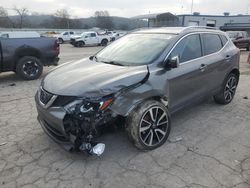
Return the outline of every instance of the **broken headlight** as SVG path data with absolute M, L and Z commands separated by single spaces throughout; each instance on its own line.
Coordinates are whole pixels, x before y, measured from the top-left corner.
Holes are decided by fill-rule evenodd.
M 78 111 L 76 112 L 83 113 L 89 113 L 95 111 L 101 110 L 102 111 L 106 109 L 110 106 L 113 101 L 113 98 L 106 98 L 108 99 L 103 99 L 99 101 L 87 101 L 83 99 L 78 99 L 70 103 L 63 108 L 67 111 L 67 112 L 71 114 L 72 113 Z

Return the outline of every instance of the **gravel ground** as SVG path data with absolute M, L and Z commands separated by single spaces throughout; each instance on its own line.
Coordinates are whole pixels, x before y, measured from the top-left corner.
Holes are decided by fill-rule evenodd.
M 242 50 L 241 61 L 241 75 L 239 86 L 234 101 L 226 106 L 217 105 L 211 100 L 179 112 L 172 117 L 172 129 L 169 140 L 161 147 L 151 152 L 140 152 L 129 142 L 124 132 L 120 130 L 112 130 L 103 135 L 101 139 L 106 145 L 106 151 L 102 157 L 88 156 L 81 153 L 70 153 L 64 150 L 45 135 L 36 119 L 37 115 L 34 100 L 34 95 L 39 85 L 40 80 L 32 81 L 22 81 L 13 73 L 0 73 L 0 187 L 19 188 L 37 187 L 46 188 L 61 187 L 65 188 L 96 187 L 147 187 L 188 188 L 192 187 L 197 188 L 209 187 L 214 188 L 220 187 L 225 188 L 233 187 L 238 188 L 250 188 L 250 66 L 246 64 L 248 53 Z M 61 63 L 82 58 L 93 54 L 102 48 L 98 47 L 74 48 L 66 44 L 61 47 Z M 54 67 L 45 68 L 45 74 Z M 182 139 L 175 143 L 178 137 Z

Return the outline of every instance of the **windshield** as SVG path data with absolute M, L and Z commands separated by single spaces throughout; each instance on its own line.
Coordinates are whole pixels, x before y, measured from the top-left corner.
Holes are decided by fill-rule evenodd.
M 144 65 L 152 63 L 166 48 L 169 44 L 171 38 L 175 35 L 171 34 L 131 34 L 122 38 L 108 46 L 101 51 L 96 55 L 96 60 L 99 61 L 112 64 L 117 64 L 127 66 L 133 66 Z

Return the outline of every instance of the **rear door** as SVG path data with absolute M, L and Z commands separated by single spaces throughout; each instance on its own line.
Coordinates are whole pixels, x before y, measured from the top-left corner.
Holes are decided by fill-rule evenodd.
M 208 76 L 203 63 L 203 57 L 201 38 L 200 34 L 191 34 L 186 36 L 175 46 L 173 50 L 170 54 L 168 58 L 173 58 L 171 57 L 179 56 L 180 60 L 180 66 L 177 68 L 171 70 L 167 72 L 168 77 L 169 87 L 169 102 L 170 110 L 173 112 L 180 109 L 185 106 L 192 103 L 205 95 L 207 88 L 206 84 Z
M 205 78 L 206 87 L 207 91 L 208 94 L 217 91 L 219 87 L 225 76 L 223 73 L 227 68 L 223 67 L 225 66 L 225 61 L 227 58 L 230 59 L 232 55 L 222 53 L 222 48 L 224 47 L 224 43 L 221 39 L 221 36 L 217 34 L 211 33 L 204 33 L 200 35 L 202 36 L 203 52 L 204 57 L 202 61 L 205 66 L 205 68 L 204 72 L 207 73 L 203 76 L 207 76 Z

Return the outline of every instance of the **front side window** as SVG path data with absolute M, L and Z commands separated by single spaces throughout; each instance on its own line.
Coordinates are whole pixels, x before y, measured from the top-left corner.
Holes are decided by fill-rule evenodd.
M 195 34 L 186 37 L 180 41 L 171 53 L 170 58 L 177 56 L 180 58 L 180 63 L 186 62 L 200 57 L 202 56 L 201 43 L 200 39 L 200 35 L 199 34 Z
M 91 33 L 91 37 L 96 37 L 96 33 Z
M 208 55 L 219 51 L 222 47 L 221 39 L 220 39 L 219 35 L 215 34 L 202 34 L 203 41 L 204 47 L 204 55 Z
M 68 35 L 68 32 L 66 32 L 62 35 Z
M 97 61 L 106 63 L 115 64 L 119 64 L 125 66 L 134 66 L 150 64 L 159 57 L 170 43 L 172 38 L 177 35 L 171 34 L 145 34 L 130 34 L 123 37 L 105 48 L 96 55 Z

